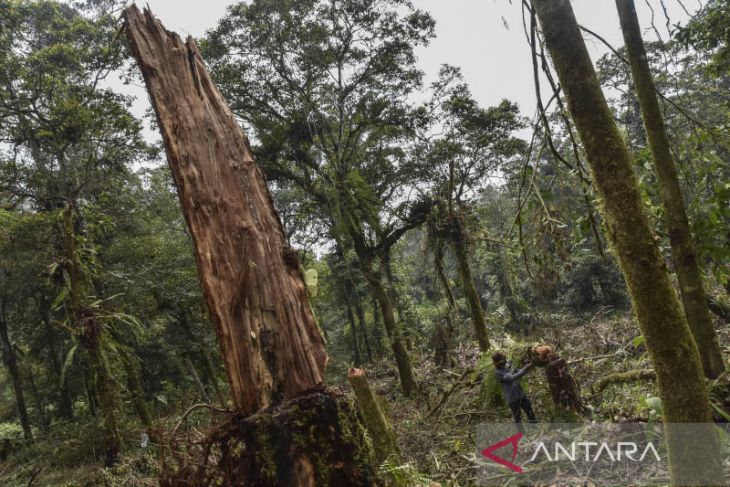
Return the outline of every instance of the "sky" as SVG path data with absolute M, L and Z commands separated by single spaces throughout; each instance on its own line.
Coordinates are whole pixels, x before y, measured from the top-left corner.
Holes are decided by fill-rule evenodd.
M 460 67 L 476 99 L 484 106 L 495 105 L 505 98 L 518 103 L 525 115 L 533 115 L 535 108 L 535 98 L 529 47 L 523 31 L 520 0 L 469 0 L 412 0 L 415 7 L 428 11 L 436 21 L 436 37 L 429 46 L 418 50 L 418 63 L 429 81 L 434 79 L 441 65 L 445 63 Z M 185 0 L 148 0 L 137 4 L 141 7 L 147 4 L 168 29 L 185 36 L 201 37 L 225 15 L 226 6 L 237 2 L 229 0 L 208 0 L 204 2 Z M 573 7 L 579 23 L 600 35 L 617 48 L 623 44 L 614 0 L 573 0 Z M 640 22 L 645 31 L 644 39 L 655 40 L 656 35 L 651 27 L 652 14 L 648 4 L 654 7 L 654 22 L 663 38 L 667 38 L 666 21 L 658 0 L 635 0 Z M 687 17 L 680 3 L 692 12 L 700 6 L 699 0 L 665 0 L 665 5 L 672 23 L 685 21 Z M 134 109 L 135 114 L 141 116 L 149 105 L 142 86 L 123 86 L 115 81 L 109 81 L 119 89 L 137 97 Z M 586 41 L 594 61 L 608 49 L 599 41 L 587 37 Z M 148 133 L 149 138 L 157 138 L 154 134 Z

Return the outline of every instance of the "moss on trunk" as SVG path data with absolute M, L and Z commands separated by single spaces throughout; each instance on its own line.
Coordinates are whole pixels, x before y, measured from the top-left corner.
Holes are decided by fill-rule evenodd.
M 402 390 L 405 395 L 409 396 L 416 392 L 417 388 L 413 373 L 409 355 L 405 347 L 404 342 L 396 321 L 393 303 L 380 276 L 375 273 L 371 268 L 367 266 L 362 269 L 364 275 L 370 286 L 374 296 L 378 303 L 383 320 L 384 327 L 388 336 L 397 366 Z
M 609 385 L 626 383 L 643 380 L 653 380 L 656 378 L 656 374 L 653 369 L 638 369 L 610 374 L 599 379 L 593 387 L 593 391 L 597 393 L 604 391 Z
M 653 159 L 660 195 L 664 209 L 665 222 L 669 236 L 674 264 L 686 317 L 700 354 L 705 375 L 710 378 L 718 377 L 725 369 L 720 348 L 706 299 L 702 277 L 697 260 L 682 192 L 653 79 L 650 69 L 633 0 L 616 0 L 623 34 L 636 92 L 640 106 Z
M 453 319 L 455 312 L 455 299 L 445 270 L 443 261 L 444 257 L 444 250 L 442 242 L 438 241 L 435 245 L 434 252 L 434 264 L 438 280 L 445 296 L 447 304 L 446 314 L 443 321 L 439 322 L 436 326 L 434 331 L 433 342 L 435 361 L 438 365 L 445 367 L 453 367 L 455 363 L 452 352 L 455 333 Z
M 189 457 L 176 453 L 177 465 L 166 465 L 160 479 L 160 486 L 192 485 L 201 486 L 231 485 L 262 486 L 370 486 L 379 484 L 376 474 L 377 464 L 369 449 L 365 431 L 353 406 L 341 393 L 323 389 L 314 391 L 248 417 L 237 415 L 211 432 L 209 436 L 188 451 Z
M 460 228 L 457 237 L 452 240 L 453 248 L 457 261 L 464 292 L 469 308 L 476 337 L 481 351 L 486 351 L 490 349 L 490 344 L 483 311 L 479 294 L 476 288 L 469 261 L 465 230 Z
M 531 0 L 541 24 L 546 45 L 549 50 L 571 113 L 585 148 L 595 186 L 602 203 L 601 207 L 610 240 L 618 258 L 647 347 L 656 370 L 659 393 L 663 402 L 665 421 L 669 423 L 702 423 L 711 421 L 711 412 L 702 367 L 696 345 L 670 280 L 666 265 L 644 211 L 637 182 L 628 152 L 604 97 L 569 0 Z M 702 465 L 707 479 L 715 479 L 722 470 L 716 456 L 719 445 L 713 433 L 701 444 L 677 440 L 669 431 L 668 439 L 672 481 L 683 486 L 684 472 L 677 466 L 689 463 Z
M 366 376 L 363 370 L 354 368 L 349 371 L 348 378 L 357 399 L 357 403 L 373 445 L 374 452 L 378 463 L 389 462 L 401 463 L 401 453 L 390 420 L 370 387 Z

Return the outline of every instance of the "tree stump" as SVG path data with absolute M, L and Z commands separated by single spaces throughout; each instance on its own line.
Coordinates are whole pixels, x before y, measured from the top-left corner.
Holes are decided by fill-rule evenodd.
M 322 388 L 249 416 L 234 415 L 230 420 L 217 427 L 199 444 L 187 449 L 189 456 L 178 456 L 178 465 L 165 467 L 160 478 L 160 486 L 274 486 L 369 486 L 378 484 L 374 459 L 366 447 L 367 437 L 357 418 L 357 412 L 341 392 Z
M 371 439 L 377 460 L 381 463 L 389 459 L 399 463 L 401 459 L 401 453 L 394 433 L 390 421 L 377 398 L 370 387 L 367 377 L 362 369 L 353 368 L 349 370 L 348 378 L 354 392 L 368 432 Z
M 528 358 L 534 365 L 544 368 L 552 399 L 555 405 L 568 408 L 574 411 L 578 411 L 582 410 L 579 388 L 577 382 L 570 372 L 567 362 L 549 345 L 541 345 L 530 348 L 527 353 Z

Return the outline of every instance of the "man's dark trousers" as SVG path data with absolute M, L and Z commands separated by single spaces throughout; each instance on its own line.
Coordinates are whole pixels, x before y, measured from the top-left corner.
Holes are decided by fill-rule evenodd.
M 508 403 L 513 415 L 515 423 L 520 423 L 522 419 L 522 413 L 523 409 L 527 417 L 529 422 L 536 422 L 536 417 L 529 399 L 524 393 L 518 400 Z

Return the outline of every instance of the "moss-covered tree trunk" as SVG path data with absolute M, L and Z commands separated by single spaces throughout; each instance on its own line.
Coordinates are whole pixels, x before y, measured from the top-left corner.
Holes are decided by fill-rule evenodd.
M 452 239 L 452 246 L 454 250 L 465 296 L 468 304 L 476 337 L 481 351 L 486 351 L 490 349 L 490 343 L 484 313 L 472 273 L 468 255 L 468 245 L 466 232 L 458 218 L 454 218 L 452 224 L 456 227 L 454 231 L 455 235 Z
M 42 317 L 46 345 L 48 346 L 48 357 L 50 365 L 57 379 L 58 397 L 58 415 L 63 418 L 70 419 L 73 417 L 73 405 L 66 377 L 62 373 L 62 365 L 58 353 L 55 333 L 51 323 L 51 318 L 50 301 L 40 297 L 38 309 Z
M 669 423 L 702 423 L 711 421 L 710 405 L 698 351 L 680 304 L 670 280 L 667 268 L 645 214 L 628 150 L 614 121 L 603 94 L 569 0 L 531 0 L 541 24 L 544 37 L 568 103 L 569 109 L 585 148 L 594 183 L 602 202 L 601 207 L 610 240 L 617 255 L 646 344 L 657 373 L 659 393 L 663 403 L 665 421 Z M 711 482 L 722 477 L 721 465 L 717 461 L 718 442 L 713 432 L 708 430 L 706 440 L 700 443 L 681 441 L 669 432 L 669 449 L 672 479 L 675 484 L 686 485 L 686 471 L 679 466 L 702 465 L 705 478 Z
M 7 369 L 11 379 L 16 400 L 16 405 L 21 425 L 26 441 L 33 442 L 33 437 L 32 430 L 27 410 L 23 388 L 22 379 L 18 365 L 17 356 L 10 341 L 5 314 L 4 303 L 2 303 L 3 309 L 0 318 L 0 344 L 2 347 L 2 359 Z
M 386 289 L 381 276 L 373 269 L 371 264 L 366 263 L 363 269 L 363 273 L 371 288 L 373 295 L 377 301 L 379 306 L 379 310 L 383 320 L 383 324 L 387 334 L 398 370 L 402 390 L 405 395 L 409 396 L 417 390 L 416 383 L 413 374 L 410 359 L 395 317 L 395 312 L 392 299 Z
M 127 386 L 136 412 L 143 425 L 147 428 L 148 432 L 152 432 L 153 423 L 152 420 L 152 414 L 149 405 L 145 399 L 140 374 L 139 364 L 132 354 L 125 350 L 121 350 L 121 358 L 127 380 Z
M 380 402 L 373 392 L 363 370 L 352 367 L 349 372 L 348 378 L 355 394 L 356 399 L 374 448 L 377 461 L 381 464 L 387 460 L 397 464 L 402 461 L 400 449 L 390 421 Z
M 446 314 L 443 321 L 437 323 L 434 338 L 434 346 L 435 360 L 437 364 L 445 367 L 449 367 L 454 365 L 452 354 L 453 344 L 455 333 L 454 325 L 453 321 L 455 313 L 455 300 L 448 277 L 445 270 L 444 263 L 444 249 L 442 241 L 435 242 L 434 255 L 434 265 L 437 277 L 440 284 L 446 300 L 447 306 Z
M 357 314 L 358 325 L 363 338 L 367 359 L 369 363 L 373 363 L 373 353 L 365 318 L 365 314 L 361 299 L 361 298 L 356 291 L 354 295 L 356 316 Z
M 650 69 L 633 0 L 616 0 L 628 58 L 649 144 L 653 157 L 659 190 L 664 210 L 664 217 L 669 236 L 673 259 L 685 313 L 700 354 L 704 371 L 707 377 L 716 379 L 725 369 L 721 351 L 707 303 L 702 276 L 700 271 L 675 163 L 671 150 L 653 78 Z
M 84 272 L 81 258 L 82 252 L 77 247 L 76 228 L 77 224 L 76 211 L 73 204 L 69 203 L 63 211 L 62 218 L 65 257 L 64 270 L 67 276 L 68 296 L 67 306 L 69 311 L 71 326 L 79 336 L 81 344 L 86 353 L 86 358 L 93 374 L 93 387 L 97 394 L 107 436 L 106 441 L 106 464 L 111 465 L 115 463 L 122 447 L 122 439 L 119 433 L 115 411 L 117 403 L 113 380 L 104 355 L 101 349 L 101 343 L 103 330 L 93 309 L 89 308 L 86 303 L 89 296 L 93 295 L 88 277 Z
M 122 439 L 118 427 L 115 410 L 117 405 L 117 401 L 112 377 L 99 346 L 100 335 L 89 329 L 82 340 L 86 350 L 88 362 L 91 366 L 94 375 L 99 404 L 107 435 L 106 466 L 114 465 L 122 448 Z M 84 318 L 87 328 L 96 327 L 95 317 L 91 315 Z
M 184 42 L 177 34 L 167 31 L 147 8 L 143 14 L 134 4 L 125 10 L 125 29 L 134 56 L 142 72 L 157 118 L 185 218 L 190 231 L 203 293 L 216 332 L 236 411 L 229 424 L 215 430 L 207 445 L 219 452 L 216 468 L 195 470 L 213 476 L 208 482 L 229 485 L 365 485 L 372 472 L 366 446 L 355 433 L 359 426 L 356 417 L 346 414 L 347 402 L 323 386 L 324 370 L 328 359 L 323 338 L 313 315 L 296 253 L 288 245 L 261 169 L 255 164 L 249 142 L 213 81 L 192 38 Z M 183 473 L 194 466 L 182 467 Z

